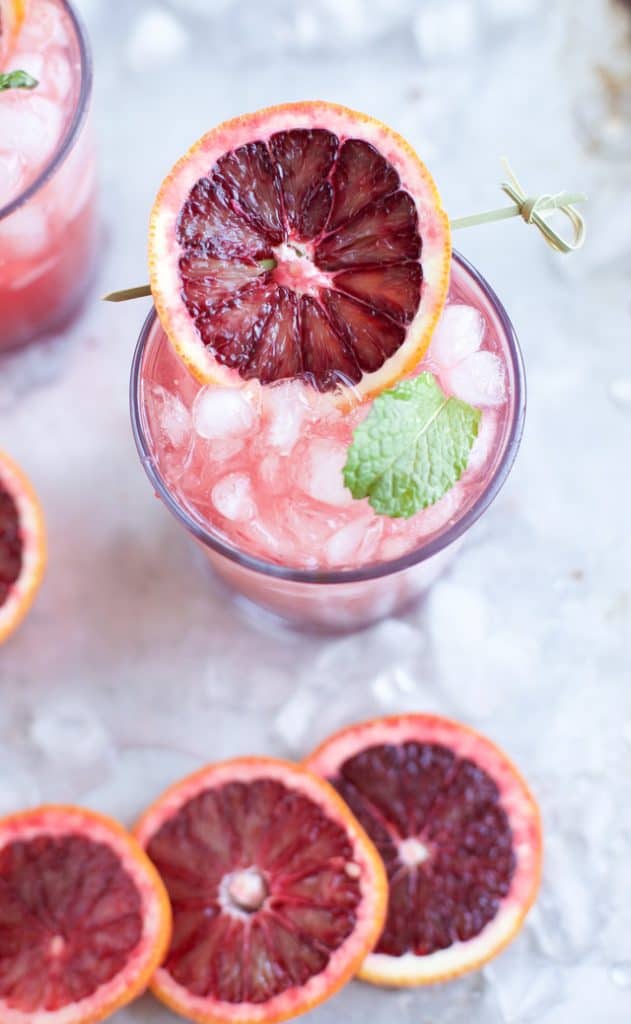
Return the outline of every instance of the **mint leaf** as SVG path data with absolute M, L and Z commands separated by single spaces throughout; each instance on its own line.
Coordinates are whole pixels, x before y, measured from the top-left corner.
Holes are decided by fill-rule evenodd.
M 356 428 L 343 472 L 345 484 L 356 499 L 368 498 L 371 506 L 379 514 L 407 518 L 439 500 L 458 480 L 466 467 L 471 449 L 478 432 L 481 411 L 460 400 L 444 395 L 432 373 L 424 372 L 414 379 L 404 381 L 377 397 L 366 419 Z
M 26 72 L 22 70 L 16 70 L 8 73 L 0 73 L 0 91 L 7 90 L 13 88 L 22 88 L 33 89 L 39 84 L 37 80 Z

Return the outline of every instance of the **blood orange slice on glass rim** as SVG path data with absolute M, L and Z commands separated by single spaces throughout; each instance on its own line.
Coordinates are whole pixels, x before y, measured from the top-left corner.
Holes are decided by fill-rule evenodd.
M 86 1024 L 104 1019 L 143 991 L 167 949 L 170 937 L 171 919 L 167 894 L 158 874 L 139 844 L 119 824 L 92 812 L 73 807 L 49 806 L 10 816 L 0 822 L 0 1020 L 9 1024 Z
M 26 614 L 31 605 L 40 584 L 46 561 L 46 543 L 43 517 L 38 499 L 31 485 L 19 467 L 4 453 L 0 451 L 0 645 L 15 630 Z
M 28 0 L 0 0 L 0 73 L 4 70 L 5 64 L 9 57 L 15 40 L 25 17 Z
M 376 844 L 385 865 L 389 882 L 388 916 L 382 935 L 358 974 L 362 979 L 381 985 L 416 985 L 445 980 L 481 966 L 508 944 L 519 929 L 536 896 L 540 880 L 542 849 L 540 814 L 527 785 L 509 759 L 487 739 L 467 727 L 440 717 L 414 714 L 371 721 L 346 728 L 323 743 L 305 762 L 307 767 L 330 780 Z
M 316 101 L 277 106 L 224 123 L 201 138 L 177 164 L 162 185 L 151 215 L 149 254 L 152 293 L 162 325 L 182 359 L 202 382 L 238 386 L 247 379 L 269 384 L 282 379 L 300 378 L 342 406 L 371 397 L 413 370 L 425 352 L 447 295 L 451 248 L 449 224 L 434 183 L 423 163 L 400 135 L 374 119 L 335 104 Z
M 152 984 L 153 992 L 177 1013 L 200 1022 L 272 1022 L 292 1018 L 330 997 L 354 974 L 380 934 L 385 916 L 387 886 L 384 868 L 374 847 L 334 789 L 299 766 L 264 758 L 243 758 L 207 767 L 172 787 L 142 816 L 135 833 L 162 875 L 171 899 L 174 924 L 172 945 Z

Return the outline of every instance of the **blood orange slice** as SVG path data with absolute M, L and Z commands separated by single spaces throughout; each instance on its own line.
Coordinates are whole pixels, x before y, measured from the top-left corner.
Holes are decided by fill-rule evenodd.
M 38 500 L 31 485 L 17 465 L 4 453 L 0 451 L 0 644 L 17 628 L 31 605 L 40 583 L 46 560 L 46 548 L 43 518 Z
M 0 1019 L 7 1024 L 82 1024 L 99 1021 L 137 996 L 145 987 L 169 946 L 171 917 L 168 898 L 157 872 L 137 842 L 118 824 L 84 809 L 51 805 L 0 820 Z
M 385 928 L 374 950 L 358 972 L 363 979 L 382 985 L 414 985 L 443 980 L 476 968 L 500 951 L 515 936 L 536 896 L 540 878 L 542 847 L 539 812 L 529 789 L 507 757 L 487 739 L 462 725 L 434 716 L 412 715 L 377 720 L 350 727 L 330 738 L 307 759 L 306 765 L 332 782 L 378 847 L 389 877 L 389 906 Z
M 336 792 L 327 783 L 294 765 L 269 759 L 245 758 L 207 767 L 168 790 L 144 815 L 135 832 L 163 877 L 171 899 L 174 918 L 173 942 L 163 966 L 157 971 L 152 987 L 156 995 L 174 1010 L 195 1021 L 240 1024 L 279 1021 L 294 1017 L 332 995 L 354 974 L 379 935 L 385 918 L 387 883 L 378 853 Z
M 2 71 L 9 56 L 18 33 L 21 27 L 26 12 L 27 0 L 0 0 L 0 71 Z
M 424 353 L 447 295 L 450 255 L 449 224 L 430 173 L 404 139 L 385 125 L 357 112 L 326 102 L 303 102 L 274 107 L 228 121 L 203 136 L 176 165 L 160 189 L 151 217 L 149 256 L 152 293 L 161 322 L 181 357 L 201 381 L 234 386 L 251 378 L 266 384 L 285 378 L 302 378 L 343 405 L 376 394 L 414 368 Z

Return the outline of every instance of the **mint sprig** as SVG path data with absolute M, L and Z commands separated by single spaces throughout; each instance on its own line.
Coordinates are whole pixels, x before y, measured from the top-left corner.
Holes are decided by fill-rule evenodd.
M 466 467 L 471 449 L 477 436 L 481 414 L 479 410 L 456 398 L 445 395 L 432 374 L 425 372 L 413 379 L 404 381 L 377 397 L 366 419 L 356 428 L 343 471 L 345 483 L 355 499 L 367 498 L 376 513 L 392 517 L 408 517 L 438 501 L 459 479 Z
M 16 70 L 6 73 L 0 73 L 0 91 L 7 90 L 13 88 L 20 88 L 33 89 L 40 83 L 33 76 L 22 70 Z

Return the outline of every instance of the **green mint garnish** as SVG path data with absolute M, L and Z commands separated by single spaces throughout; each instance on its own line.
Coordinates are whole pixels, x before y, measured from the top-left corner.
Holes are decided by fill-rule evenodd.
M 367 498 L 377 514 L 407 518 L 438 501 L 458 480 L 467 466 L 469 455 L 478 431 L 481 414 L 479 410 L 456 398 L 445 396 L 432 373 L 424 372 L 414 379 L 404 381 L 377 397 L 367 417 L 356 429 L 343 472 L 345 483 L 355 499 Z
M 33 89 L 39 84 L 37 80 L 26 72 L 22 70 L 16 70 L 8 73 L 0 73 L 0 91 L 7 90 L 13 88 L 20 88 Z
M 276 268 L 277 264 L 276 260 L 272 258 L 259 260 L 257 265 L 264 271 L 270 271 Z

